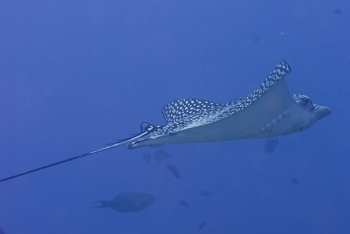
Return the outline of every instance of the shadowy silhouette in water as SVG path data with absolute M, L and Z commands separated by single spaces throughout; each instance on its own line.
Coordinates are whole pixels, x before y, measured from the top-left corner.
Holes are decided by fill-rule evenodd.
M 203 196 L 207 196 L 211 195 L 211 193 L 205 190 L 203 190 L 198 193 Z
M 140 192 L 128 192 L 120 195 L 115 198 L 111 201 L 96 201 L 93 203 L 101 203 L 98 205 L 93 207 L 101 208 L 105 208 L 108 207 L 114 210 L 122 213 L 129 212 L 138 212 L 143 210 L 150 206 L 155 200 L 155 197 L 152 195 Z
M 179 202 L 182 206 L 189 207 L 189 205 L 186 201 L 182 200 L 179 201 Z
M 144 153 L 143 158 L 147 164 L 149 164 L 151 159 L 151 154 L 149 153 L 146 154 L 145 155 Z
M 153 157 L 155 161 L 162 162 L 167 160 L 170 159 L 171 155 L 172 154 L 167 153 L 165 150 L 161 149 L 159 150 L 157 150 L 154 155 Z
M 342 14 L 342 10 L 338 9 L 334 9 L 334 13 L 337 14 Z
M 175 178 L 179 179 L 181 178 L 179 170 L 174 166 L 172 165 L 167 164 L 167 169 L 170 170 L 171 174 L 172 173 Z
M 301 182 L 299 180 L 295 178 L 291 178 L 291 181 L 296 184 L 299 184 Z
M 204 222 L 202 222 L 198 227 L 197 229 L 201 229 L 205 227 L 206 223 Z
M 278 138 L 274 139 L 270 139 L 266 142 L 265 147 L 265 152 L 270 153 L 274 152 L 276 147 L 278 143 Z

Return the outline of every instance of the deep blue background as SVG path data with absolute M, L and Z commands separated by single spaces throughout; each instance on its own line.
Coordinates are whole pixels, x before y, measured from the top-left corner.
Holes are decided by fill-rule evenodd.
M 166 103 L 175 99 L 193 97 L 224 103 L 251 92 L 263 81 L 281 59 L 288 61 L 294 70 L 287 80 L 291 92 L 309 95 L 315 103 L 330 107 L 333 113 L 306 131 L 280 138 L 275 152 L 268 154 L 263 150 L 267 139 L 163 146 L 172 156 L 169 162 L 179 168 L 182 178 L 178 181 L 165 169 L 166 164 L 153 161 L 148 166 L 141 157 L 145 153 L 153 153 L 158 149 L 144 148 L 129 151 L 125 146 L 9 181 L 0 184 L 0 227 L 7 233 L 198 233 L 348 233 L 350 229 L 350 121 L 350 84 L 349 79 L 350 57 L 350 4 L 348 0 L 328 1 L 251 1 L 102 1 L 1 1 L 0 13 L 0 178 L 2 178 L 99 148 L 109 143 L 139 132 L 139 125 L 143 120 L 160 126 L 165 123 L 160 111 Z M 91 206 L 91 201 L 112 199 L 119 194 L 127 191 L 140 191 L 155 195 L 156 202 L 143 212 L 122 214 L 109 209 L 96 209 Z M 208 198 L 197 194 L 202 189 L 212 193 Z M 181 206 L 178 200 L 185 200 L 191 205 L 187 208 Z M 203 230 L 196 230 L 201 222 L 207 222 Z M 292 183 L 291 178 L 299 179 L 299 184 Z M 335 9 L 341 9 L 341 14 L 336 14 Z

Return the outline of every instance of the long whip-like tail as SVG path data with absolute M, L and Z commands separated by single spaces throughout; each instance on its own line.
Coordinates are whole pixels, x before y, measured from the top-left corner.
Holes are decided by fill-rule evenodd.
M 21 173 L 5 178 L 0 180 L 0 182 L 2 182 L 22 176 L 38 171 L 51 167 L 68 162 L 74 160 L 88 156 L 102 151 L 108 150 L 112 148 L 117 147 L 121 145 L 127 144 L 129 142 L 125 141 L 127 142 L 119 142 L 96 150 L 73 157 L 60 161 L 44 166 L 34 169 Z

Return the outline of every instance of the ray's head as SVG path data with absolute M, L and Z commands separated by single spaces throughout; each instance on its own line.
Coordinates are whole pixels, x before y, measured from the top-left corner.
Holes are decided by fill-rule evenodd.
M 298 116 L 295 121 L 295 123 L 294 123 L 299 131 L 302 131 L 310 127 L 315 123 L 321 119 L 331 114 L 332 111 L 327 107 L 323 106 L 320 106 L 314 103 L 313 102 L 308 96 L 296 94 L 292 94 L 293 99 L 297 102 L 298 112 Z

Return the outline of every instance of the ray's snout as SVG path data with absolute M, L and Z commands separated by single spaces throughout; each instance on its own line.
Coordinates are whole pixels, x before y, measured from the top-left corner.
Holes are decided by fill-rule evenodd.
M 318 119 L 321 119 L 331 114 L 332 112 L 333 111 L 329 108 L 325 106 L 318 106 L 315 108 L 315 112 L 316 112 L 318 117 L 320 118 Z

